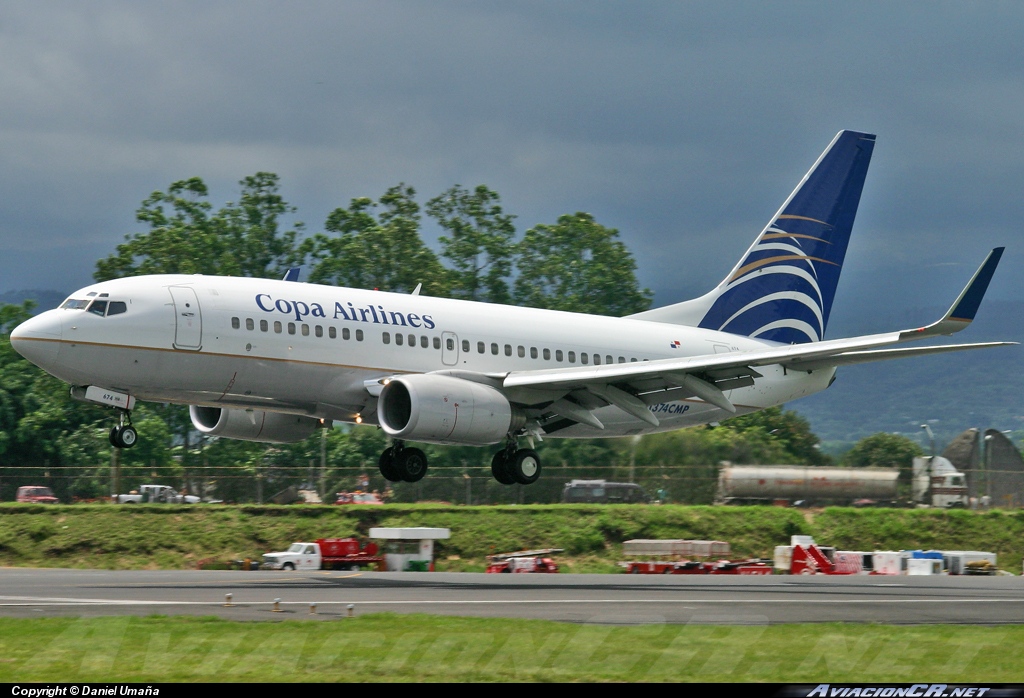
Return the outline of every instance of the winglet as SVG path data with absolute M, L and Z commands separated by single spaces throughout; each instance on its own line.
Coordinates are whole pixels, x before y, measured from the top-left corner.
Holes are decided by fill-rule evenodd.
M 950 335 L 967 327 L 974 319 L 1005 248 L 999 247 L 993 249 L 948 311 L 940 320 L 925 327 L 901 332 L 900 341 L 940 335 Z
M 297 282 L 299 278 L 301 267 L 290 267 L 287 271 L 283 278 L 284 281 L 288 281 Z

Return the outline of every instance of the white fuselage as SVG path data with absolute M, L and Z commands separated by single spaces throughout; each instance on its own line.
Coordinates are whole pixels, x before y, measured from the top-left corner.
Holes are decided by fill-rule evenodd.
M 285 412 L 330 420 L 374 422 L 372 382 L 399 374 L 457 371 L 493 374 L 761 350 L 779 345 L 742 336 L 671 324 L 272 280 L 192 275 L 139 276 L 98 283 L 72 294 L 71 299 L 125 303 L 125 311 L 101 316 L 84 309 L 51 309 L 22 325 L 12 337 L 19 352 L 53 375 L 75 386 L 94 385 L 126 392 L 139 400 Z M 595 410 L 604 430 L 578 424 L 557 432 L 558 437 L 616 436 L 668 430 L 725 419 L 733 415 L 696 398 L 650 405 L 660 423 L 657 428 L 611 405 Z M 741 414 L 821 391 L 829 385 L 835 369 L 788 373 L 779 365 L 758 368 L 763 377 L 755 385 L 726 393 Z

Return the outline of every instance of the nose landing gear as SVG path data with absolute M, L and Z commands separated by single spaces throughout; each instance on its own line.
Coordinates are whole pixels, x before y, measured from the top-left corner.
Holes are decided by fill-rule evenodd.
M 137 443 L 138 437 L 137 432 L 131 424 L 130 412 L 121 410 L 119 418 L 119 424 L 111 429 L 109 433 L 109 439 L 110 443 L 113 447 L 123 449 L 132 447 Z

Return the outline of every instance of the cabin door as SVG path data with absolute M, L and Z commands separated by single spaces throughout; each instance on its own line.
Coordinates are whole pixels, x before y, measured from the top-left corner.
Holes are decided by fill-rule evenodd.
M 175 337 L 173 345 L 175 349 L 191 350 L 195 351 L 201 349 L 202 329 L 202 320 L 200 306 L 195 290 L 191 287 L 171 286 L 169 290 L 173 301 L 175 316 Z

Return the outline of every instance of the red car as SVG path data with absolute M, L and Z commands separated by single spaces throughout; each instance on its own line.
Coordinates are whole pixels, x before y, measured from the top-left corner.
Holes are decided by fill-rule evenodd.
M 36 503 L 55 504 L 59 502 L 49 487 L 41 486 L 23 486 L 18 488 L 16 498 L 16 502 Z

